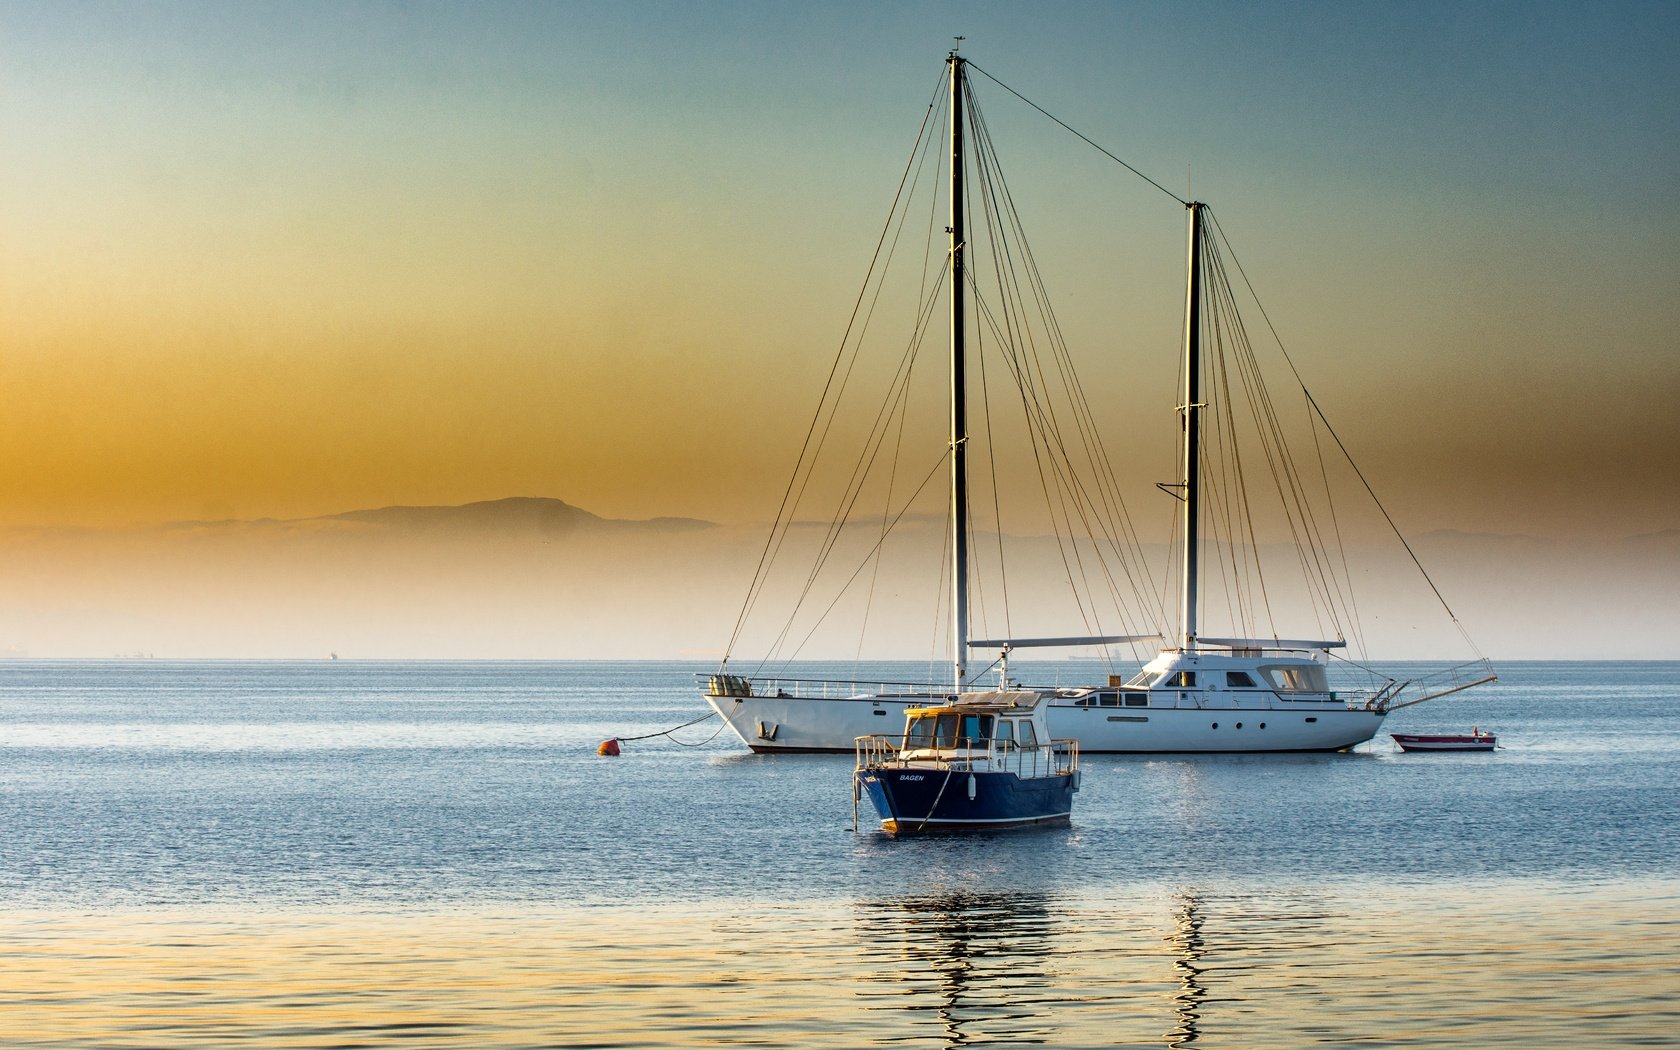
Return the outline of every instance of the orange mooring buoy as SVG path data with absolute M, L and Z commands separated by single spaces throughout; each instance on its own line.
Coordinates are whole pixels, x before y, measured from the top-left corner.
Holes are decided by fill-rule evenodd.
M 597 753 L 604 756 L 619 756 L 621 752 L 619 742 L 617 738 L 611 738 L 604 741 L 599 745 Z

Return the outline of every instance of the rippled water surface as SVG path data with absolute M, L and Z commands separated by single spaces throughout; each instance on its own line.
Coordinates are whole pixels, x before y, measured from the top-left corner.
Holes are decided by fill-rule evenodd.
M 1496 1046 L 1674 1045 L 1680 987 L 1680 735 L 1670 716 L 1680 697 L 1680 665 L 1518 664 L 1496 686 L 1396 713 L 1379 739 L 1346 756 L 1089 757 L 1072 828 L 905 842 L 853 831 L 848 756 L 752 756 L 708 721 L 598 757 L 599 740 L 655 732 L 703 714 L 686 667 L 670 664 L 54 663 L 0 662 L 0 1024 L 7 1045 L 522 1046 L 732 1046 L 995 1045 L 1285 1047 L 1324 1044 Z M 1492 755 L 1400 755 L 1385 732 L 1469 728 L 1492 727 L 1504 746 Z M 913 678 L 917 669 L 872 664 L 869 674 Z

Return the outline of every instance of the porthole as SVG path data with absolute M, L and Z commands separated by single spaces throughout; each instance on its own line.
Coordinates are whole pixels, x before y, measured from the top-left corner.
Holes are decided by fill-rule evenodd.
M 1211 729 L 1217 730 L 1220 725 L 1216 722 L 1211 724 Z
M 1266 723 L 1263 722 L 1259 724 L 1259 728 L 1263 730 L 1264 729 L 1266 728 Z
M 1307 717 L 1304 722 L 1311 723 L 1316 723 L 1317 719 L 1316 717 Z
M 1239 730 L 1243 728 L 1243 723 L 1239 722 L 1235 724 L 1235 728 Z

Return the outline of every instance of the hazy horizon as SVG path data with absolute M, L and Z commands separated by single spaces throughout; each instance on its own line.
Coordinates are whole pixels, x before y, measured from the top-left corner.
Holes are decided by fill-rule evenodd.
M 688 659 L 708 663 L 722 655 L 768 530 L 767 524 L 721 525 L 679 518 L 615 521 L 556 499 L 515 498 L 472 507 L 355 509 L 316 519 L 165 523 L 146 528 L 0 529 L 0 654 L 46 658 L 148 654 L 161 657 L 318 658 Z M 1441 531 L 1408 538 L 1478 649 L 1495 659 L 1680 658 L 1680 616 L 1671 599 L 1671 582 L 1680 571 L 1680 532 L 1610 539 L 1593 548 L 1532 537 Z M 908 522 L 884 550 L 874 597 L 854 585 L 819 626 L 808 609 L 781 658 L 944 660 L 940 629 L 942 521 Z M 1462 660 L 1474 655 L 1396 545 L 1353 547 L 1360 618 L 1349 654 L 1375 660 Z M 1081 633 L 1051 537 L 1009 535 L 1010 625 L 1021 636 Z M 773 584 L 735 649 L 738 660 L 754 665 L 771 651 L 821 528 L 797 530 L 785 553 L 794 576 Z M 1313 629 L 1313 611 L 1277 588 L 1273 622 L 1283 637 Z M 998 579 L 984 571 L 977 578 L 976 634 L 1008 630 L 985 601 Z M 1159 587 L 1167 586 L 1167 545 L 1157 541 L 1142 548 Z M 1204 634 L 1218 634 L 1220 592 L 1208 582 Z M 841 592 L 838 575 L 819 580 L 817 610 Z M 866 556 L 867 534 L 839 562 L 847 568 Z M 1616 593 L 1614 610 L 1598 595 Z M 1280 548 L 1271 563 L 1288 563 Z

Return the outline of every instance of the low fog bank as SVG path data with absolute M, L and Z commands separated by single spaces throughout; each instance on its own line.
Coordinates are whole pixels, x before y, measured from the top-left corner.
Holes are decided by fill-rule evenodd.
M 728 643 L 766 539 L 762 528 L 728 528 L 683 518 L 632 522 L 605 520 L 556 500 L 507 500 L 456 508 L 390 508 L 295 521 L 180 523 L 139 530 L 14 530 L 0 535 L 0 653 L 11 656 L 77 657 L 384 658 L 683 659 L 712 664 Z M 1580 545 L 1529 537 L 1441 532 L 1416 538 L 1412 545 L 1476 644 L 1493 659 L 1680 659 L 1680 604 L 1672 600 L 1680 571 L 1680 529 Z M 865 558 L 872 541 L 845 542 L 785 636 L 786 617 L 823 530 L 795 528 L 736 650 L 754 661 L 783 637 L 781 654 L 813 658 L 925 658 L 938 651 L 939 525 L 922 522 L 876 566 Z M 1372 659 L 1452 659 L 1472 655 L 1402 551 L 1349 551 L 1365 650 Z M 983 576 L 976 599 L 976 634 L 1061 635 L 1087 631 L 1067 592 L 1061 554 L 1047 538 L 1010 539 L 1012 568 L 1006 581 Z M 1279 634 L 1297 637 L 1320 630 L 1324 620 L 1288 594 L 1287 573 L 1268 569 L 1268 596 Z M 1203 598 L 1206 633 L 1224 632 L 1234 603 L 1213 583 Z M 829 607 L 839 582 L 863 565 L 843 599 Z M 1149 551 L 1159 591 L 1165 551 Z M 1099 625 L 1105 633 L 1135 628 L 1111 616 Z M 1007 582 L 1011 613 L 1005 625 L 1000 594 Z

